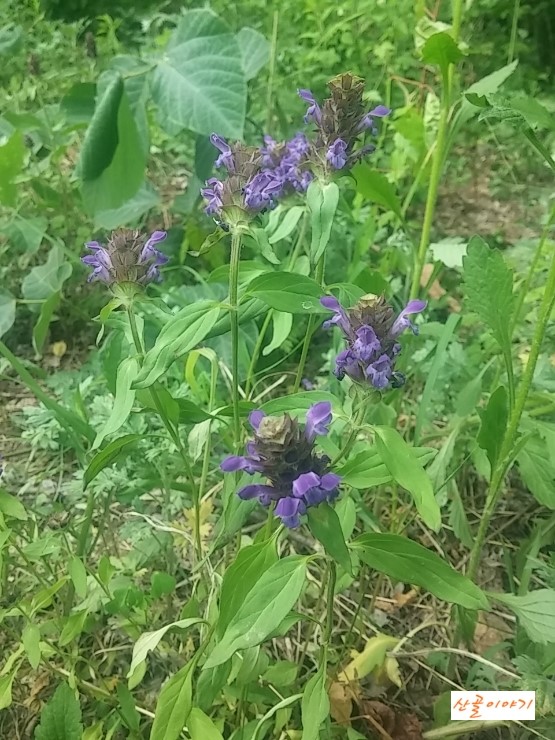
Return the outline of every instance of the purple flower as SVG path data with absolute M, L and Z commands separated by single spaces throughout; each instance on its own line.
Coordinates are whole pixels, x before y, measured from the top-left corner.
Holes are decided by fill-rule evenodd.
M 328 149 L 326 154 L 326 158 L 336 170 L 344 168 L 348 161 L 347 148 L 347 144 L 341 139 L 336 139 Z
M 369 128 L 375 135 L 377 133 L 374 118 L 381 118 L 390 114 L 392 110 L 382 105 L 378 105 L 377 107 L 363 116 L 358 126 L 358 130 L 361 131 Z
M 299 426 L 298 422 L 286 414 L 280 417 L 266 416 L 262 410 L 251 411 L 249 420 L 254 432 L 254 439 L 248 442 L 245 456 L 230 456 L 223 460 L 220 467 L 225 473 L 242 470 L 251 475 L 258 473 L 264 476 L 268 482 L 248 485 L 237 491 L 241 499 L 257 499 L 265 506 L 275 503 L 275 513 L 287 527 L 298 527 L 302 516 L 310 506 L 316 506 L 325 501 L 333 501 L 339 493 L 340 477 L 328 469 L 330 460 L 326 456 L 317 454 L 314 448 L 316 437 L 326 435 L 332 418 L 330 402 L 318 402 L 307 411 L 304 432 Z
M 421 312 L 426 308 L 427 302 L 419 300 L 411 300 L 396 318 L 391 307 L 386 303 L 385 298 L 368 295 L 359 300 L 352 309 L 345 310 L 333 296 L 324 296 L 320 303 L 326 308 L 334 312 L 334 316 L 323 323 L 325 328 L 336 325 L 341 329 L 348 346 L 337 355 L 334 374 L 341 380 L 346 374 L 353 380 L 359 383 L 368 383 L 379 390 L 391 387 L 398 387 L 404 383 L 404 378 L 401 373 L 395 371 L 395 363 L 401 347 L 396 338 L 409 327 L 415 334 L 419 331 L 407 316 Z
M 221 153 L 215 161 L 215 166 L 218 167 L 225 166 L 230 173 L 235 170 L 235 164 L 231 148 L 225 139 L 214 133 L 209 137 L 211 142 Z
M 201 196 L 208 202 L 204 210 L 209 215 L 218 214 L 223 205 L 222 197 L 223 193 L 223 183 L 216 178 L 211 178 L 205 182 L 207 186 L 201 190 Z
M 167 256 L 157 248 L 158 244 L 166 238 L 166 231 L 155 231 L 147 238 L 137 230 L 120 229 L 113 232 L 105 246 L 96 241 L 87 242 L 85 246 L 93 253 L 83 257 L 82 262 L 93 269 L 87 281 L 99 280 L 107 284 L 129 282 L 144 285 L 161 279 L 159 268 L 168 261 Z
M 274 175 L 271 171 L 267 170 L 254 176 L 245 186 L 244 195 L 245 204 L 249 209 L 256 210 L 260 210 L 267 207 L 273 207 L 282 190 L 283 185 L 279 178 Z
M 319 124 L 321 122 L 322 112 L 311 91 L 307 89 L 299 89 L 298 94 L 301 99 L 309 103 L 309 106 L 304 117 L 304 122 L 307 123 L 312 120 Z

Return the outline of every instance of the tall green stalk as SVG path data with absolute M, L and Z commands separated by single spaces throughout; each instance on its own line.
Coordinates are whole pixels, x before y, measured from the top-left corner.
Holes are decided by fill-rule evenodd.
M 532 341 L 528 360 L 516 396 L 515 404 L 510 417 L 508 426 L 503 439 L 496 468 L 492 472 L 491 481 L 477 535 L 471 551 L 468 571 L 468 575 L 472 580 L 476 575 L 490 522 L 501 494 L 501 485 L 512 461 L 512 454 L 521 418 L 532 382 L 546 328 L 555 302 L 555 251 L 554 251 L 540 307 L 536 326 Z
M 239 410 L 239 330 L 238 307 L 238 280 L 241 245 L 241 234 L 235 229 L 232 234 L 229 279 L 229 298 L 231 333 L 232 367 L 232 395 L 233 417 L 234 448 L 238 449 L 241 439 L 241 426 Z
M 313 333 L 317 322 L 320 317 L 316 314 L 310 314 L 304 339 L 300 358 L 293 389 L 294 393 L 298 392 L 302 380 Z M 315 278 L 318 283 L 322 286 L 325 263 L 325 251 L 319 261 L 316 267 Z

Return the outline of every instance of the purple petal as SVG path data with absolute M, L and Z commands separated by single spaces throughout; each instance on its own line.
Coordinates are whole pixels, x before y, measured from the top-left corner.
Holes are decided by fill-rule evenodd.
M 263 468 L 260 462 L 257 461 L 248 457 L 240 456 L 229 456 L 220 463 L 221 470 L 225 472 L 235 472 L 239 470 L 244 470 L 249 474 L 262 471 Z
M 332 472 L 324 474 L 321 478 L 320 485 L 324 490 L 329 492 L 338 487 L 341 481 L 341 477 L 338 475 Z
M 338 300 L 333 296 L 323 296 L 320 300 L 321 305 L 327 309 L 332 310 L 339 313 L 342 309 L 342 308 Z
M 312 442 L 317 435 L 324 436 L 328 434 L 328 426 L 332 419 L 331 406 L 331 402 L 318 402 L 311 407 L 307 412 L 306 417 L 305 435 L 308 441 Z
M 259 427 L 261 420 L 267 415 L 261 410 L 254 410 L 248 415 L 249 422 L 254 430 L 257 431 Z
M 320 476 L 313 472 L 302 473 L 292 484 L 293 496 L 296 498 L 301 498 L 306 495 L 309 490 L 320 485 Z
M 414 333 L 418 332 L 417 327 L 406 317 L 409 315 L 422 312 L 427 307 L 427 303 L 428 302 L 416 299 L 415 300 L 411 300 L 399 315 L 395 321 L 391 329 L 390 334 L 392 337 L 396 337 L 406 329 L 410 327 Z
M 376 117 L 385 117 L 391 113 L 391 109 L 383 105 L 379 105 L 367 114 Z
M 299 499 L 295 499 L 291 497 L 283 497 L 278 503 L 275 510 L 275 514 L 280 518 L 284 525 L 290 528 L 297 528 L 300 524 L 299 516 L 305 513 L 306 507 L 303 501 Z
M 366 376 L 370 379 L 373 386 L 378 389 L 382 389 L 388 386 L 391 376 L 391 360 L 388 355 L 384 354 L 373 363 L 366 368 Z
M 265 501 L 275 493 L 275 489 L 270 486 L 262 484 L 250 484 L 238 490 L 237 493 L 240 498 L 244 500 L 248 500 L 256 498 L 262 499 Z
M 327 149 L 326 158 L 335 169 L 343 169 L 347 163 L 347 144 L 342 139 L 338 139 Z

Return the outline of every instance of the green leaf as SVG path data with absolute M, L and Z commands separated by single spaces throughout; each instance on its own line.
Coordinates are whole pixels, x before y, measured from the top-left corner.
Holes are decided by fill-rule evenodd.
M 150 740 L 177 740 L 187 720 L 192 707 L 192 678 L 195 665 L 194 659 L 183 667 L 165 683 L 160 693 L 156 707 L 155 716 L 150 735 Z
M 555 590 L 549 589 L 539 589 L 520 596 L 508 594 L 489 593 L 490 597 L 506 605 L 516 615 L 529 638 L 534 642 L 542 644 L 548 644 L 555 643 Z
M 91 82 L 80 82 L 73 85 L 60 101 L 60 108 L 65 114 L 67 121 L 72 124 L 83 123 L 88 124 L 94 116 L 95 108 L 96 84 Z
M 262 352 L 262 356 L 266 356 L 280 347 L 286 340 L 290 336 L 293 322 L 293 315 L 289 313 L 274 310 L 272 313 L 273 335 L 271 340 L 264 348 Z
M 370 533 L 359 537 L 351 544 L 358 556 L 370 567 L 398 581 L 419 586 L 441 599 L 474 610 L 490 608 L 486 596 L 469 578 L 459 573 L 432 551 L 413 541 L 399 535 L 376 533 Z
M 135 706 L 135 700 L 129 688 L 123 683 L 118 683 L 116 687 L 119 704 L 119 711 L 127 726 L 137 737 L 140 733 L 140 715 Z
M 232 564 L 226 570 L 223 577 L 219 600 L 220 611 L 217 626 L 217 633 L 219 637 L 223 635 L 232 619 L 244 602 L 248 594 L 270 566 L 276 563 L 278 558 L 275 540 L 273 539 L 263 543 L 248 546 L 240 550 Z
M 68 563 L 68 571 L 76 593 L 79 598 L 84 599 L 87 593 L 87 572 L 82 560 L 75 556 L 73 556 Z
M 4 516 L 24 521 L 27 519 L 27 513 L 23 505 L 20 500 L 6 491 L 2 488 L 0 488 L 0 511 Z
M 528 441 L 525 446 L 518 454 L 516 459 L 522 480 L 540 504 L 555 511 L 555 467 L 553 463 L 554 459 L 544 439 L 534 438 Z
M 244 601 L 232 618 L 220 642 L 216 644 L 204 666 L 207 668 L 226 662 L 236 651 L 260 644 L 275 629 L 291 610 L 299 597 L 305 581 L 308 558 L 294 555 L 285 558 L 270 566 L 249 592 Z
M 506 431 L 508 418 L 508 401 L 507 392 L 504 386 L 499 386 L 490 396 L 486 410 L 480 413 L 481 420 L 481 424 L 477 439 L 478 443 L 486 452 L 493 471 L 497 463 L 499 454 L 502 444 L 504 435 Z
M 259 406 L 267 415 L 275 415 L 287 412 L 293 412 L 306 411 L 315 403 L 322 401 L 329 401 L 333 406 L 337 406 L 337 398 L 332 394 L 326 391 L 305 391 L 269 400 Z
M 165 373 L 172 363 L 185 355 L 205 338 L 214 326 L 220 314 L 220 308 L 211 301 L 200 301 L 192 305 L 187 306 L 171 317 L 158 336 L 154 345 L 145 355 L 142 367 L 133 385 L 134 388 L 145 388 L 151 385 Z
M 491 248 L 479 237 L 473 237 L 469 243 L 467 250 L 467 255 L 463 258 L 465 299 L 467 310 L 474 311 L 490 329 L 503 351 L 510 353 L 511 349 L 511 341 L 510 328 L 514 307 L 513 284 L 513 274 L 506 264 L 500 251 Z
M 37 252 L 41 244 L 47 229 L 48 221 L 44 218 L 24 218 L 18 215 L 6 228 L 6 233 L 12 246 L 17 249 L 30 254 L 33 254 Z
M 83 630 L 88 614 L 88 610 L 81 610 L 81 611 L 71 614 L 66 620 L 59 638 L 58 643 L 62 647 L 72 642 L 76 637 L 80 635 Z
M 176 584 L 176 578 L 168 573 L 156 571 L 151 576 L 151 581 L 150 596 L 154 599 L 158 599 L 164 596 L 167 596 L 174 591 Z
M 466 241 L 461 237 L 447 237 L 438 242 L 430 244 L 430 248 L 434 261 L 441 261 L 447 268 L 460 268 L 463 264 L 463 257 L 466 255 L 467 245 Z
M 40 638 L 40 631 L 39 627 L 29 622 L 22 631 L 22 643 L 24 647 L 26 655 L 33 670 L 36 670 L 40 662 L 41 657 Z
M 1 337 L 10 330 L 15 321 L 16 301 L 12 294 L 8 291 L 3 289 L 0 292 L 0 337 Z
M 302 726 L 303 730 L 301 740 L 319 740 L 320 736 L 320 726 L 325 721 L 329 714 L 330 708 L 330 704 L 326 687 L 326 675 L 325 666 L 321 666 L 317 673 L 313 675 L 307 683 L 304 690 L 301 703 Z
M 19 25 L 10 24 L 0 28 L 0 56 L 14 55 L 20 48 L 23 42 L 23 28 Z
M 60 291 L 64 282 L 69 278 L 72 272 L 72 265 L 67 261 L 63 249 L 58 245 L 54 245 L 50 251 L 45 264 L 36 266 L 26 275 L 22 283 L 22 293 L 25 299 L 32 300 L 47 300 L 55 293 Z
M 61 293 L 58 291 L 45 300 L 42 305 L 39 317 L 33 329 L 33 345 L 36 353 L 40 356 L 43 351 L 45 342 L 48 334 L 48 330 L 54 313 L 60 304 L 61 297 Z
M 350 555 L 345 540 L 339 519 L 334 509 L 328 503 L 324 502 L 318 506 L 308 508 L 308 522 L 309 528 L 314 537 L 323 545 L 326 553 L 336 561 L 344 570 L 352 575 L 352 567 Z
M 334 218 L 337 208 L 339 197 L 339 189 L 336 183 L 323 183 L 315 178 L 310 184 L 307 191 L 306 200 L 308 209 L 311 215 L 311 236 L 310 257 L 312 265 L 316 265 L 323 254 L 329 241 Z
M 270 57 L 270 45 L 266 38 L 259 32 L 249 27 L 243 27 L 237 34 L 237 40 L 241 55 L 241 62 L 245 78 L 247 81 L 255 77 L 262 67 L 266 65 Z
M 40 724 L 35 731 L 34 740 L 81 740 L 83 729 L 81 722 L 81 711 L 79 702 L 75 697 L 74 691 L 65 683 L 61 683 L 53 695 L 41 712 Z
M 495 93 L 504 82 L 514 71 L 518 64 L 518 60 L 514 60 L 513 62 L 497 70 L 472 84 L 467 90 L 466 93 L 475 94 L 480 96 Z
M 2 145 L 0 145 L 0 204 L 11 206 L 15 206 L 17 198 L 17 189 L 14 180 L 21 170 L 24 160 L 25 148 L 22 132 L 15 131 L 7 141 Z
M 439 506 L 435 498 L 431 481 L 411 448 L 396 430 L 390 427 L 374 427 L 377 450 L 386 467 L 394 480 L 412 494 L 417 509 L 425 524 L 435 531 L 439 529 L 441 522 L 441 515 Z
M 144 183 L 139 189 L 134 196 L 118 207 L 113 209 L 97 211 L 94 215 L 94 225 L 95 229 L 103 229 L 112 230 L 121 226 L 125 226 L 136 223 L 143 215 L 152 209 L 159 207 L 161 200 L 159 195 L 149 183 Z
M 93 181 L 100 177 L 109 166 L 113 159 L 118 145 L 118 117 L 120 105 L 124 91 L 124 85 L 122 77 L 117 75 L 105 90 L 103 95 L 97 103 L 93 117 L 84 139 L 78 164 L 78 171 L 82 181 Z
M 91 461 L 85 471 L 83 478 L 83 484 L 84 490 L 92 482 L 103 469 L 117 460 L 124 452 L 129 452 L 126 448 L 141 439 L 143 435 L 137 434 L 128 434 L 110 442 L 107 446 L 96 454 Z
M 274 244 L 283 239 L 285 239 L 292 233 L 296 226 L 305 209 L 301 206 L 294 206 L 286 211 L 285 215 L 273 233 L 269 233 L 269 243 Z
M 443 77 L 446 78 L 450 65 L 458 63 L 463 56 L 461 51 L 452 37 L 446 32 L 441 32 L 432 35 L 428 38 L 422 49 L 422 60 L 427 63 L 436 64 L 440 69 Z
M 352 173 L 356 183 L 356 190 L 367 199 L 380 205 L 386 209 L 392 211 L 398 218 L 402 220 L 402 212 L 401 205 L 393 187 L 389 182 L 385 176 L 365 163 L 357 164 L 353 169 Z
M 223 21 L 207 9 L 188 10 L 182 15 L 162 57 L 158 59 L 151 78 L 151 90 L 152 100 L 159 109 L 159 117 L 162 127 L 171 135 L 176 135 L 186 128 L 201 134 L 217 132 L 221 135 L 237 139 L 242 137 L 246 108 L 247 89 L 242 57 L 237 38 Z
M 255 277 L 249 284 L 246 293 L 259 299 L 272 308 L 289 313 L 324 313 L 327 311 L 320 305 L 320 298 L 322 294 L 322 289 L 318 283 L 311 278 L 301 275 L 283 271 L 271 271 Z
M 116 147 L 112 150 L 112 146 L 106 148 L 96 138 L 92 141 L 86 138 L 83 145 L 82 158 L 86 151 L 86 158 L 81 160 L 79 169 L 82 181 L 82 190 L 85 206 L 90 213 L 95 214 L 100 211 L 110 211 L 121 207 L 138 193 L 143 183 L 147 154 L 126 91 L 122 88 L 115 123 L 111 118 L 109 122 L 115 132 Z M 100 149 L 100 161 L 92 165 L 96 146 Z M 106 165 L 101 167 L 106 161 L 111 150 L 113 155 Z M 90 124 L 92 128 L 97 114 Z M 110 85 L 105 95 L 112 89 Z M 111 142 L 114 131 L 110 135 Z
M 201 709 L 194 707 L 191 711 L 187 723 L 188 730 L 192 740 L 224 740 L 222 735 L 214 723 Z
M 5 709 L 12 705 L 12 690 L 13 682 L 20 666 L 20 662 L 17 662 L 9 672 L 4 675 L 0 676 L 0 710 Z M 6 671 L 6 667 L 4 667 L 3 671 Z
M 134 672 L 137 666 L 145 660 L 149 652 L 155 649 L 167 632 L 173 629 L 186 629 L 203 621 L 201 618 L 189 618 L 170 623 L 155 631 L 143 633 L 138 639 L 134 646 L 131 663 L 127 676 L 128 679 Z
M 139 371 L 139 363 L 135 357 L 128 357 L 123 359 L 118 368 L 117 373 L 115 395 L 110 415 L 103 427 L 97 434 L 92 449 L 95 450 L 100 446 L 105 437 L 119 430 L 127 419 L 132 409 L 135 398 L 135 391 L 132 387 L 132 384 L 138 375 Z

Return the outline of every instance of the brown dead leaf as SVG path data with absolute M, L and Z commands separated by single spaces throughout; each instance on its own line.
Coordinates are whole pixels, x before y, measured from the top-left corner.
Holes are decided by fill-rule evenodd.
M 429 297 L 436 300 L 445 295 L 447 291 L 442 286 L 437 278 L 431 283 L 428 289 L 428 293 Z M 433 272 L 434 264 L 426 263 L 423 267 L 421 278 L 421 286 L 425 287 Z M 461 305 L 456 299 L 448 295 L 447 302 L 452 311 L 458 313 L 461 311 Z
M 330 702 L 330 712 L 333 719 L 340 724 L 350 724 L 350 719 L 352 712 L 354 693 L 349 686 L 334 680 L 330 685 L 328 690 L 328 694 Z
M 399 713 L 394 710 L 383 702 L 373 700 L 360 702 L 360 708 L 365 717 L 373 729 L 381 728 L 383 730 L 382 737 L 394 740 L 422 740 L 423 736 L 421 723 L 413 713 Z
M 495 614 L 486 612 L 479 612 L 474 637 L 473 646 L 476 652 L 482 654 L 487 650 L 503 642 L 511 632 L 511 628 L 505 621 Z
M 39 676 L 33 675 L 31 687 L 29 695 L 24 699 L 23 704 L 28 709 L 40 709 L 40 704 L 39 695 L 45 688 L 49 686 L 51 678 L 49 673 L 45 672 L 38 675 Z

